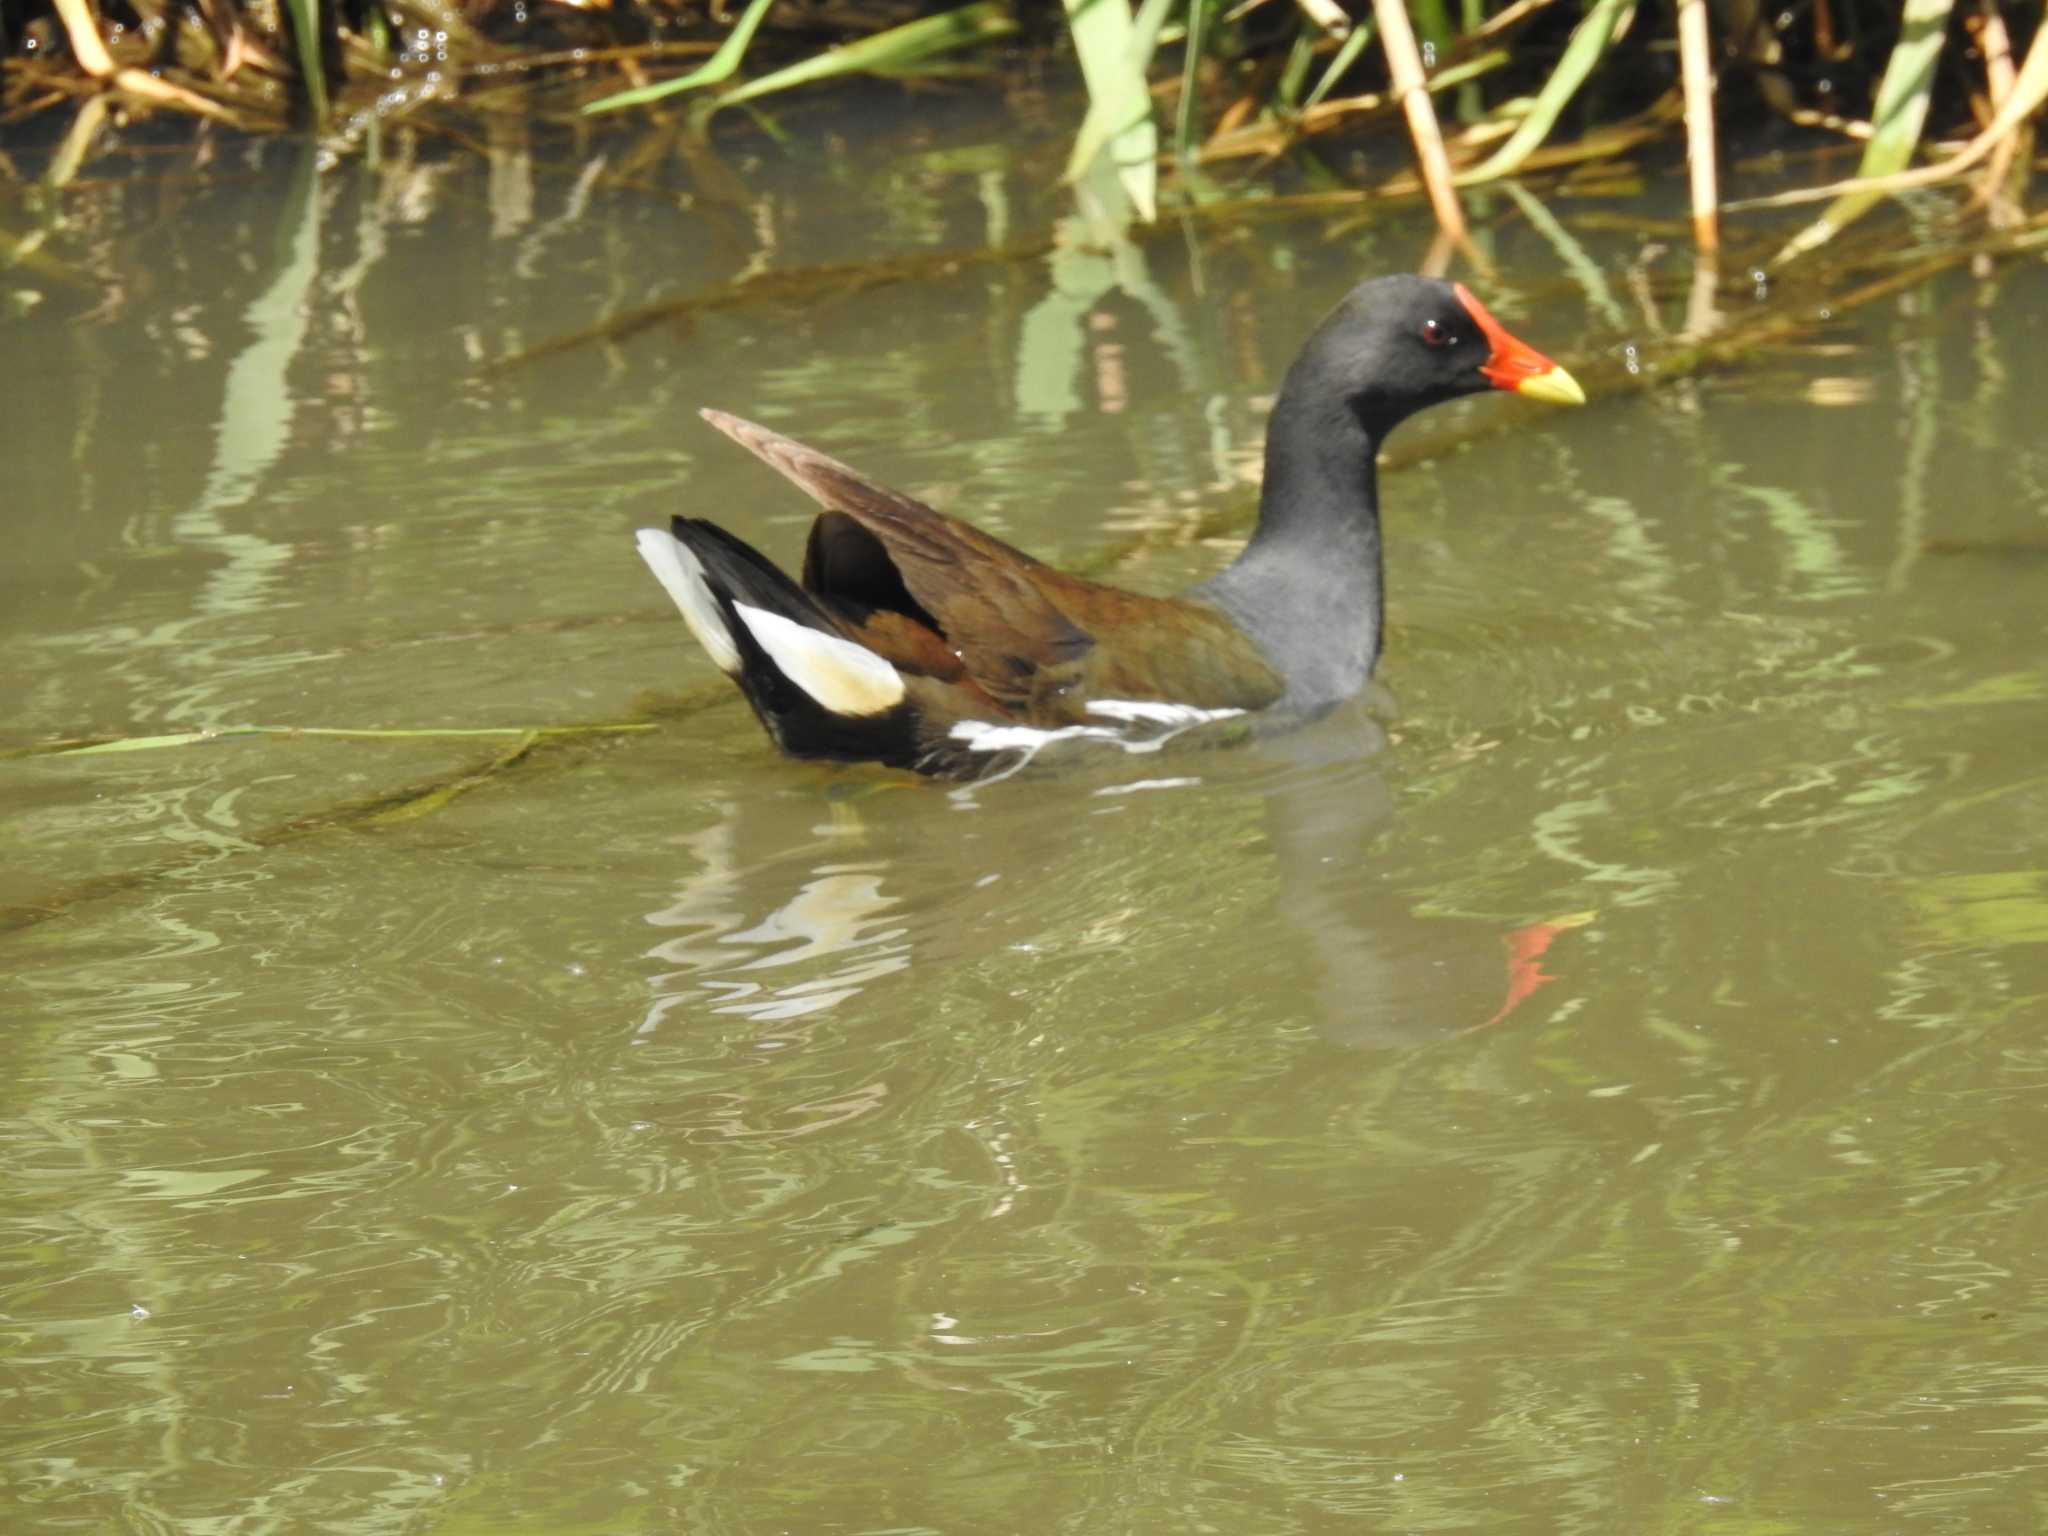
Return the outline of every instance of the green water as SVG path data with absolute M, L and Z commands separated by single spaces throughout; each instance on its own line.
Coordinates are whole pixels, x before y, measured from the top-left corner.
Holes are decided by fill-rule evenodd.
M 488 365 L 613 316 L 763 272 L 1016 241 L 1062 216 L 1056 138 L 942 113 L 901 154 L 734 152 L 735 192 L 702 166 L 540 149 L 313 167 L 288 143 L 94 161 L 10 290 L 0 746 L 258 725 L 427 731 L 650 720 L 656 730 L 518 748 L 519 737 L 232 737 L 162 750 L 1 760 L 0 1526 L 27 1532 L 2034 1532 L 2046 1522 L 2048 1016 L 2047 275 L 2038 262 L 1925 280 L 1735 369 L 1561 413 L 1479 400 L 1438 424 L 1509 429 L 1386 477 L 1390 703 L 1251 749 L 1079 763 L 968 793 L 780 762 L 688 637 L 633 553 L 631 531 L 689 509 L 794 559 L 808 504 L 693 416 L 705 404 L 764 419 L 1047 556 L 1164 591 L 1225 561 L 1277 377 L 1306 328 L 1357 276 L 1421 260 L 1419 213 L 1311 212 L 707 312 L 495 371 Z M 1519 334 L 1593 372 L 1655 361 L 1685 322 L 1685 261 L 1589 198 L 1479 208 L 1498 275 L 1467 278 Z

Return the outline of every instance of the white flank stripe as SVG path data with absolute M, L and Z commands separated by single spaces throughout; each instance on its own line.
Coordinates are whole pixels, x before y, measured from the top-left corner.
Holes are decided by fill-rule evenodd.
M 1142 721 L 1172 728 L 1174 734 L 1198 725 L 1234 717 L 1244 713 L 1243 709 L 1229 708 L 1210 710 L 1188 705 L 1153 701 L 1097 700 L 1086 705 L 1087 713 L 1130 723 Z
M 1203 781 L 1198 777 L 1183 776 L 1142 780 L 1130 784 L 1106 786 L 1093 791 L 1094 797 L 1114 797 L 1154 790 L 1199 786 Z
M 689 629 L 719 669 L 732 677 L 741 671 L 740 656 L 707 583 L 699 560 L 666 530 L 637 529 L 636 542 L 640 556 L 679 609 Z
M 779 615 L 738 602 L 734 608 L 775 666 L 824 708 L 836 714 L 859 716 L 883 713 L 900 702 L 905 694 L 904 682 L 890 662 L 854 642 L 803 626 Z
M 1063 740 L 1089 738 L 1121 742 L 1121 733 L 1109 727 L 1077 725 L 1054 729 L 1042 729 L 1018 725 L 997 725 L 989 722 L 969 720 L 955 723 L 949 731 L 950 738 L 967 744 L 972 751 L 989 752 L 1016 750 L 1034 752 L 1051 743 Z
M 1105 741 L 1133 754 L 1154 753 L 1182 733 L 1197 726 L 1242 715 L 1246 711 L 1235 708 L 1210 710 L 1187 705 L 1146 701 L 1102 700 L 1087 704 L 1087 712 L 1131 726 L 1146 725 L 1158 728 L 1147 734 L 1108 725 L 1073 725 L 1050 730 L 969 720 L 955 723 L 948 736 L 976 752 L 1019 752 L 1019 759 L 999 774 L 978 781 L 983 784 L 995 783 L 1024 768 L 1044 747 L 1060 741 L 1081 739 Z

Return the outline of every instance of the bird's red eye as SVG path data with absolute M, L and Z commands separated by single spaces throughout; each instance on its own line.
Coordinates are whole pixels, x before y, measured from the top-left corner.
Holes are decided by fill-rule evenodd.
M 1434 347 L 1454 345 L 1459 338 L 1437 319 L 1431 318 L 1424 321 L 1421 330 L 1422 338 L 1427 345 Z

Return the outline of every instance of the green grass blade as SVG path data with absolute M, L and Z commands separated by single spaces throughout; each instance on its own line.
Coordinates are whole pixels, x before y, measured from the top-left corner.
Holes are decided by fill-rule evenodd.
M 1369 15 L 1358 20 L 1317 84 L 1310 92 L 1303 104 L 1304 110 L 1314 107 L 1327 96 L 1336 83 L 1350 68 L 1370 42 L 1376 29 L 1375 19 Z
M 1633 6 L 1633 0 L 1597 0 L 1574 33 L 1561 59 L 1524 120 L 1497 152 L 1477 167 L 1456 176 L 1455 185 L 1466 186 L 1512 174 L 1549 134 L 1561 113 L 1604 54 Z
M 316 124 L 324 125 L 329 115 L 329 95 L 322 61 L 319 0 L 286 0 L 286 8 L 290 15 L 300 70 Z
M 1284 115 L 1298 110 L 1302 91 L 1313 63 L 1319 35 L 1312 25 L 1304 21 L 1298 30 L 1272 97 L 1272 107 Z
M 1900 37 L 1889 58 L 1873 109 L 1871 141 L 1865 148 L 1858 177 L 1886 176 L 1905 168 L 1919 144 L 1946 39 L 1953 0 L 1906 0 Z M 1821 245 L 1874 206 L 1883 194 L 1858 190 L 1834 200 L 1821 216 L 1787 243 L 1772 264 L 1780 264 Z
M 1157 135 L 1147 74 L 1171 0 L 1146 0 L 1134 20 L 1125 0 L 1065 0 L 1072 36 L 1091 101 L 1067 164 L 1065 180 L 1076 181 L 1105 148 L 1110 149 L 1123 186 L 1142 217 L 1150 221 L 1155 212 Z
M 1421 41 L 1430 45 L 1439 54 L 1448 51 L 1454 36 L 1444 0 L 1410 0 L 1410 9 L 1415 31 Z
M 937 54 L 1013 35 L 1020 29 L 1007 0 L 978 0 L 955 10 L 905 24 L 840 46 L 752 81 L 716 98 L 717 107 L 733 105 L 803 85 L 860 73 L 884 73 L 908 69 Z
M 682 76 L 615 94 L 585 105 L 582 114 L 590 115 L 642 104 L 701 87 L 722 83 L 736 71 L 754 35 L 775 0 L 752 0 L 748 8 L 720 46 L 704 64 Z
M 1936 69 L 1944 47 L 1953 0 L 1906 0 L 1901 36 L 1890 57 L 1878 91 L 1872 119 L 1873 135 L 1862 159 L 1859 176 L 1883 175 L 1903 167 L 1917 147 L 1931 97 Z
M 1150 115 L 1151 101 L 1128 65 L 1135 28 L 1127 0 L 1064 0 L 1072 40 L 1090 101 L 1064 171 L 1065 180 L 1075 180 L 1107 142 L 1131 122 Z
M 1459 120 L 1468 124 L 1479 121 L 1484 115 L 1482 94 L 1476 84 L 1466 84 L 1460 88 L 1457 106 Z M 1485 23 L 1485 0 L 1461 0 L 1461 26 L 1464 33 L 1469 35 L 1477 32 Z
M 55 755 L 75 756 L 102 755 L 184 746 L 217 740 L 227 733 L 211 731 L 197 731 L 145 737 L 132 737 L 80 747 L 65 748 Z
M 1151 103 L 1145 75 L 1171 0 L 1147 0 L 1135 19 L 1126 0 L 1064 0 L 1070 33 L 1088 92 L 1090 103 L 1066 170 L 1069 179 L 1079 173 L 1109 139 L 1130 122 L 1150 115 Z
M 1190 0 L 1186 28 L 1182 89 L 1176 117 L 1175 158 L 1184 164 L 1189 163 L 1194 146 L 1199 90 L 1198 73 L 1204 49 L 1208 19 L 1218 0 Z

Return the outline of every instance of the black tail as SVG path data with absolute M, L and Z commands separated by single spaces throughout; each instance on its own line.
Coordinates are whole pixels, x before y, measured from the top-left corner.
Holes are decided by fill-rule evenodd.
M 671 535 L 693 553 L 703 567 L 705 578 L 722 607 L 735 600 L 779 615 L 803 626 L 837 634 L 837 626 L 793 579 L 747 543 L 709 521 L 675 516 L 670 524 Z
M 771 737 L 791 755 L 845 760 L 878 759 L 908 766 L 917 756 L 911 712 L 904 704 L 904 681 L 889 663 L 853 640 L 809 593 L 745 542 L 707 521 L 673 517 L 668 538 L 653 530 L 641 531 L 641 552 L 714 662 L 733 677 Z

